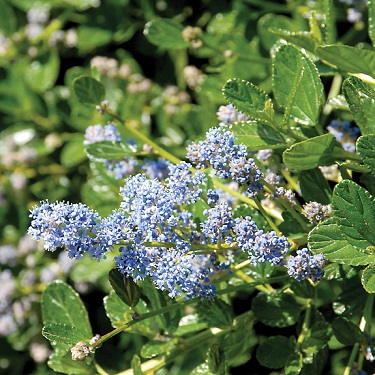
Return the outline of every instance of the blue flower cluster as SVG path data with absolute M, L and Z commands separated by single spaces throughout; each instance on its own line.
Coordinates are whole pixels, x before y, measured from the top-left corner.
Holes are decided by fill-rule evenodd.
M 205 197 L 210 207 L 203 211 L 204 219 L 195 217 L 189 209 L 199 201 L 204 206 L 202 188 L 206 179 L 205 174 L 198 171 L 193 174 L 191 164 L 183 162 L 175 165 L 162 160 L 157 162 L 149 161 L 141 167 L 153 178 L 149 178 L 144 174 L 128 175 L 120 192 L 122 199 L 119 209 L 113 211 L 109 216 L 102 218 L 94 211 L 82 204 L 73 204 L 61 202 L 51 203 L 45 201 L 31 211 L 31 224 L 28 232 L 37 240 L 43 239 L 45 249 L 53 251 L 60 247 L 66 248 L 70 258 L 81 258 L 86 251 L 92 259 L 102 260 L 115 245 L 119 245 L 119 254 L 114 259 L 119 270 L 136 281 L 150 277 L 157 288 L 168 291 L 171 298 L 183 294 L 189 297 L 212 297 L 216 289 L 210 280 L 217 273 L 227 269 L 237 250 L 247 252 L 253 265 L 267 261 L 274 265 L 280 264 L 291 247 L 286 237 L 280 237 L 274 232 L 265 232 L 259 229 L 250 216 L 234 218 L 230 201 L 218 190 L 208 189 Z M 263 175 L 249 156 L 244 145 L 236 145 L 233 133 L 220 129 L 210 129 L 205 140 L 189 146 L 188 153 L 189 159 L 200 168 L 212 166 L 220 178 L 233 178 L 234 184 L 245 183 L 249 196 L 254 196 L 262 187 L 260 180 Z M 305 270 L 308 266 L 309 277 L 316 280 L 320 277 L 316 272 L 320 260 L 318 256 L 309 258 L 307 267 L 304 262 L 306 257 L 299 253 L 297 257 L 290 257 L 288 263 L 291 274 L 305 275 Z M 96 125 L 87 130 L 86 145 L 101 140 L 122 141 L 114 125 L 110 124 L 103 127 Z M 115 174 L 126 164 L 126 174 L 133 174 L 137 165 L 134 159 L 129 158 L 112 165 Z M 226 262 L 207 254 L 207 249 L 214 244 L 226 258 Z
M 190 144 L 187 149 L 188 151 L 187 156 L 191 163 L 195 165 L 198 169 L 205 168 L 211 166 L 216 170 L 216 175 L 223 179 L 231 177 L 235 181 L 247 185 L 247 193 L 250 197 L 254 197 L 264 187 L 260 181 L 264 175 L 256 165 L 253 158 L 249 157 L 246 148 L 243 144 L 235 144 L 235 138 L 232 132 L 221 129 L 211 128 L 206 134 L 206 139 L 197 143 Z
M 239 248 L 249 253 L 249 257 L 255 267 L 257 264 L 267 261 L 274 265 L 280 264 L 283 260 L 285 255 L 289 250 L 290 244 L 285 236 L 279 237 L 274 231 L 266 232 L 258 229 L 254 221 L 248 216 L 244 218 L 236 218 L 233 230 L 236 236 L 236 241 Z
M 60 247 L 65 247 L 68 251 L 69 258 L 78 258 L 82 257 L 82 253 L 87 252 L 93 257 L 97 257 L 96 252 L 95 236 L 96 226 L 100 218 L 98 214 L 82 204 L 71 204 L 63 202 L 50 203 L 46 200 L 32 210 L 30 216 L 32 220 L 28 233 L 32 235 L 34 239 L 38 240 L 43 239 L 45 250 L 54 251 Z
M 324 273 L 324 255 L 320 254 L 312 255 L 306 247 L 302 249 L 297 251 L 297 256 L 290 256 L 287 261 L 288 274 L 293 277 L 300 281 L 304 279 L 309 278 L 312 282 L 316 283 L 323 277 Z

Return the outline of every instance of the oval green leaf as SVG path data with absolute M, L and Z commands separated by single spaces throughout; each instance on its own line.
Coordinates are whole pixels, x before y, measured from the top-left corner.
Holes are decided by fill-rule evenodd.
M 145 25 L 144 34 L 151 43 L 159 47 L 167 49 L 182 49 L 188 47 L 188 43 L 184 39 L 182 35 L 183 27 L 181 24 L 174 21 L 170 19 L 161 18 L 157 18 L 149 22 Z
M 283 336 L 274 336 L 268 338 L 261 343 L 258 348 L 256 352 L 256 356 L 258 360 L 263 366 L 274 369 L 282 368 L 286 364 L 288 359 L 293 352 L 294 348 L 293 344 L 287 337 Z
M 288 168 L 298 170 L 306 170 L 315 168 L 319 166 L 326 166 L 334 164 L 335 158 L 333 154 L 333 149 L 338 144 L 333 134 L 329 133 L 315 137 L 309 139 L 295 144 L 283 152 L 283 161 Z
M 43 327 L 42 333 L 45 338 L 52 342 L 60 343 L 69 345 L 73 346 L 80 341 L 84 340 L 88 340 L 92 337 L 86 336 L 76 328 L 72 326 L 66 324 L 58 323 L 53 323 L 47 325 Z
M 133 156 L 137 154 L 137 150 L 134 146 L 127 143 L 119 142 L 105 141 L 97 142 L 86 146 L 86 150 L 87 154 L 97 159 L 114 160 L 120 160 L 127 156 Z
M 328 45 L 324 46 L 316 47 L 315 54 L 329 65 L 334 67 L 337 69 L 346 73 L 360 74 L 364 74 L 375 77 L 375 52 L 370 50 L 344 45 Z
M 238 79 L 232 79 L 227 81 L 223 88 L 223 95 L 237 110 L 253 119 L 263 120 L 267 113 L 263 112 L 264 111 L 272 109 L 272 102 L 269 96 L 263 91 L 256 86 L 247 81 Z
M 280 131 L 276 131 L 275 129 L 268 125 L 259 123 L 254 121 L 250 121 L 242 123 L 233 123 L 231 126 L 231 130 L 235 135 L 239 143 L 243 143 L 250 151 L 257 151 L 261 150 L 268 149 L 284 148 L 288 146 L 285 139 Z
M 361 130 L 362 135 L 372 134 L 375 133 L 375 91 L 367 84 L 358 78 L 356 77 L 350 77 L 344 81 L 343 88 L 343 92 L 350 109 L 350 111 L 356 123 Z
M 72 326 L 82 333 L 86 337 L 92 337 L 92 331 L 87 311 L 82 301 L 77 293 L 67 284 L 58 280 L 48 284 L 42 295 L 41 302 L 43 321 L 44 325 L 48 325 L 54 323 L 67 324 Z
M 138 304 L 140 297 L 140 293 L 139 288 L 135 282 L 129 277 L 125 277 L 119 270 L 115 268 L 109 272 L 109 281 L 111 285 L 116 293 L 124 303 L 126 303 L 129 307 L 134 308 Z
M 297 48 L 288 44 L 282 44 L 274 52 L 272 68 L 272 79 L 274 94 L 277 101 L 280 106 L 287 109 L 289 116 L 299 123 L 312 126 L 317 124 L 318 119 L 323 101 L 323 85 L 320 79 L 317 68 L 309 58 Z
M 338 225 L 341 233 L 348 242 L 358 250 L 364 252 L 366 251 L 366 248 L 375 244 L 375 208 L 374 199 L 369 192 L 352 181 L 344 180 L 335 187 L 333 195 L 333 208 L 336 222 Z
M 104 87 L 100 82 L 89 76 L 81 76 L 74 79 L 73 82 L 73 90 L 76 96 L 81 103 L 86 104 L 98 105 L 103 100 L 105 95 L 105 91 Z
M 375 176 L 375 135 L 365 135 L 367 136 L 362 136 L 357 140 L 356 147 L 357 151 L 361 157 L 365 165 L 370 169 L 371 173 Z
M 371 265 L 370 265 L 364 269 L 362 274 L 361 281 L 364 288 L 368 293 L 375 293 L 375 265 L 373 264 Z
M 275 327 L 287 327 L 296 323 L 301 313 L 301 308 L 292 296 L 286 293 L 276 296 L 268 296 L 264 294 L 258 294 L 253 301 L 252 308 L 255 316 L 259 321 L 268 326 Z
M 347 265 L 357 266 L 370 264 L 375 262 L 375 256 L 369 252 L 365 251 L 359 251 L 348 242 L 343 236 L 337 223 L 336 223 L 334 218 L 330 218 L 317 226 L 310 232 L 308 239 L 309 249 L 315 254 L 323 253 L 327 260 Z
M 342 317 L 337 317 L 332 324 L 332 330 L 338 341 L 347 346 L 351 346 L 357 343 L 362 344 L 366 344 L 367 340 L 366 336 L 359 328 L 359 327 L 346 318 Z

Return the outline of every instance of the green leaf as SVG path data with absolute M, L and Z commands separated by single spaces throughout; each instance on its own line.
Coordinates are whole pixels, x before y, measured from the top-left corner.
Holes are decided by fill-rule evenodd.
M 110 320 L 113 327 L 117 328 L 123 325 L 132 320 L 132 316 L 134 312 L 129 306 L 123 303 L 123 302 L 114 291 L 111 291 L 109 295 L 104 298 L 104 305 L 106 314 Z M 128 331 L 141 334 L 146 336 L 151 335 L 156 333 L 152 331 L 150 323 L 150 319 L 140 321 L 136 324 L 128 328 Z M 138 304 L 135 309 L 137 313 L 141 315 L 148 312 L 145 302 L 141 300 Z
M 361 134 L 364 135 L 375 133 L 375 92 L 372 87 L 356 77 L 350 77 L 344 81 L 343 88 L 343 92 L 350 109 L 350 111 L 356 123 L 361 130 Z
M 80 136 L 65 144 L 61 151 L 60 158 L 61 164 L 67 167 L 72 167 L 76 166 L 82 162 L 87 160 L 87 157 L 84 151 L 83 142 L 83 138 L 81 134 Z
M 270 28 L 270 32 L 279 37 L 278 39 L 284 39 L 291 43 L 307 50 L 313 52 L 318 45 L 319 45 L 319 41 L 315 38 L 311 32 L 304 31 L 300 32 L 292 32 L 276 28 Z
M 276 14 L 268 13 L 259 19 L 257 27 L 258 34 L 265 49 L 269 51 L 273 46 L 280 38 L 278 33 L 273 30 L 280 31 L 287 33 L 294 32 L 298 32 L 298 26 L 288 17 Z
M 52 52 L 48 54 L 46 53 L 38 57 L 38 59 L 29 64 L 25 72 L 25 80 L 31 88 L 33 90 L 39 93 L 42 93 L 52 88 L 56 81 L 59 73 L 60 61 L 59 56 L 56 52 Z
M 224 356 L 228 366 L 234 367 L 246 363 L 250 359 L 253 348 L 258 342 L 253 330 L 254 320 L 253 312 L 249 311 L 236 317 L 233 322 L 233 330 L 225 336 L 222 345 L 224 352 Z
M 175 348 L 178 343 L 178 338 L 174 338 L 169 341 L 165 342 L 157 341 L 150 341 L 142 346 L 141 353 L 140 353 L 143 358 L 152 358 L 156 356 L 164 354 L 168 354 L 175 349 Z
M 363 285 L 360 280 L 358 276 L 358 270 L 355 276 L 351 278 L 345 279 L 341 283 L 341 289 L 342 291 L 333 303 L 333 309 L 336 314 L 342 316 L 346 317 L 354 321 L 359 321 L 363 313 L 364 306 L 368 297 L 368 293 L 364 290 Z M 347 275 L 345 273 L 344 277 Z
M 154 310 L 158 310 L 166 306 L 166 300 L 165 296 L 162 291 L 156 289 L 155 285 L 151 282 L 149 278 L 144 279 L 141 284 L 142 293 L 147 297 L 150 302 L 149 305 L 150 309 Z M 171 322 L 172 313 L 165 313 L 167 314 L 157 315 L 155 319 L 160 330 L 168 330 L 169 325 Z
M 375 0 L 368 0 L 368 33 L 370 38 L 372 42 L 372 46 L 375 47 Z
M 41 302 L 43 321 L 44 325 L 48 325 L 53 323 L 57 323 L 71 325 L 79 331 L 86 337 L 92 337 L 92 332 L 86 308 L 78 295 L 69 285 L 61 281 L 57 280 L 48 284 L 42 295 Z
M 301 313 L 301 308 L 290 294 L 284 293 L 276 296 L 268 296 L 264 294 L 258 294 L 254 299 L 252 305 L 253 312 L 256 318 L 265 325 L 273 327 L 287 327 L 296 323 Z
M 362 284 L 365 290 L 369 293 L 375 293 L 375 264 L 370 264 L 370 265 L 366 267 L 363 271 L 361 279 Z
M 342 72 L 356 74 L 365 74 L 374 77 L 375 75 L 375 53 L 374 51 L 362 49 L 355 47 L 343 45 L 327 45 L 317 47 L 315 51 L 316 55 L 329 65 L 334 67 Z
M 322 11 L 323 17 L 322 24 L 324 24 L 324 40 L 325 44 L 330 44 L 335 43 L 335 42 L 337 38 L 337 33 L 335 19 L 335 9 L 333 0 L 323 0 L 322 3 Z
M 335 136 L 330 133 L 311 138 L 295 144 L 283 152 L 283 160 L 286 166 L 291 169 L 302 170 L 307 170 L 315 168 L 319 166 L 326 166 L 334 164 L 336 158 L 333 151 L 337 143 Z
M 319 167 L 314 169 L 308 170 L 300 172 L 299 177 L 299 183 L 302 195 L 306 201 L 313 201 L 318 202 L 322 204 L 330 204 L 331 202 L 332 191 L 328 182 L 323 175 Z
M 234 78 L 227 81 L 223 88 L 223 95 L 238 111 L 256 120 L 271 120 L 272 114 L 272 102 L 269 96 L 263 91 L 256 86 L 244 80 Z
M 182 49 L 188 47 L 188 44 L 184 39 L 182 35 L 183 27 L 181 24 L 174 21 L 170 19 L 162 18 L 158 18 L 149 22 L 145 25 L 144 34 L 151 43 L 159 47 L 167 49 Z
M 125 277 L 119 270 L 115 268 L 109 272 L 109 281 L 115 292 L 120 298 L 124 303 L 133 308 L 138 304 L 140 297 L 140 293 L 139 288 L 135 282 L 129 277 Z
M 367 344 L 367 339 L 365 334 L 360 330 L 358 326 L 353 323 L 349 320 L 343 317 L 337 317 L 332 324 L 332 330 L 338 341 L 347 346 L 351 346 L 357 343 L 362 344 Z
M 100 82 L 89 76 L 80 76 L 80 77 L 73 79 L 73 90 L 75 94 L 79 101 L 83 104 L 89 104 L 98 105 L 103 99 L 105 95 L 105 88 Z
M 103 46 L 111 42 L 113 38 L 113 34 L 110 30 L 106 30 L 102 28 L 83 25 L 78 27 L 77 34 L 77 39 L 78 41 L 77 46 L 79 50 L 80 54 L 84 55 L 94 50 L 98 47 Z
M 132 145 L 127 143 L 119 142 L 105 141 L 100 142 L 96 142 L 86 146 L 86 152 L 93 157 L 98 159 L 115 160 L 121 160 L 127 156 L 133 156 L 137 154 L 137 149 Z
M 331 327 L 327 322 L 323 321 L 317 321 L 311 326 L 301 346 L 302 350 L 309 356 L 311 356 L 315 354 L 325 346 L 327 345 L 329 340 L 331 336 Z
M 231 124 L 230 130 L 234 133 L 239 143 L 243 143 L 250 151 L 256 151 L 260 150 L 269 149 L 284 148 L 288 146 L 285 139 L 280 131 L 276 131 L 275 129 L 268 125 L 259 123 L 254 121 L 249 121 L 242 123 L 235 123 Z
M 374 175 L 375 177 L 375 135 L 368 135 L 364 136 L 360 136 L 356 143 L 356 148 L 364 163 L 370 170 L 373 176 Z
M 207 323 L 211 327 L 226 327 L 232 324 L 234 314 L 231 306 L 226 303 L 222 300 L 218 298 L 214 300 L 209 300 L 198 302 L 196 306 L 196 310 L 200 319 Z
M 91 368 L 84 363 L 77 361 L 72 361 L 70 352 L 61 354 L 62 353 L 54 352 L 50 357 L 48 361 L 48 366 L 54 371 L 60 373 L 75 375 L 90 375 L 97 374 L 97 372 L 90 369 Z
M 288 359 L 293 352 L 294 346 L 287 337 L 283 336 L 273 336 L 264 340 L 259 346 L 256 352 L 256 356 L 258 360 L 263 366 L 274 369 L 282 368 L 286 364 Z
M 10 37 L 17 29 L 17 19 L 12 7 L 5 2 L 3 1 L 1 5 L 0 20 L 0 29 L 3 35 Z
M 72 326 L 66 324 L 60 323 L 52 323 L 44 326 L 42 332 L 43 336 L 52 342 L 60 343 L 69 345 L 73 346 L 80 341 L 89 340 L 92 336 L 86 336 L 76 328 Z
M 313 126 L 317 124 L 318 119 L 323 101 L 323 85 L 319 77 L 317 68 L 309 58 L 297 48 L 291 45 L 283 44 L 278 47 L 273 53 L 272 76 L 272 81 L 275 98 L 281 107 L 288 109 L 289 115 L 296 121 L 302 124 Z
M 367 167 L 365 165 L 354 162 L 337 162 L 337 164 L 340 168 L 342 167 L 352 171 L 357 172 L 364 174 L 362 177 L 366 176 L 366 174 L 370 173 L 370 169 Z
M 336 222 L 339 226 L 340 232 L 348 241 L 352 246 L 361 251 L 365 251 L 368 246 L 374 245 L 375 241 L 375 210 L 374 199 L 366 190 L 350 180 L 344 180 L 335 187 L 333 195 L 333 208 Z
M 306 358 L 302 369 L 298 375 L 311 375 L 322 374 L 327 360 L 329 356 L 329 353 L 328 346 L 326 346 L 323 348 L 317 353 L 312 356 L 312 358 Z
M 179 323 L 179 324 L 178 328 L 174 331 L 174 335 L 177 336 L 182 336 L 191 333 L 203 330 L 203 329 L 207 328 L 207 323 L 203 322 L 201 322 L 197 314 L 194 315 L 190 314 L 182 317 Z
M 327 260 L 342 264 L 355 266 L 366 265 L 375 262 L 375 256 L 369 252 L 365 251 L 359 251 L 348 242 L 349 241 L 342 236 L 339 225 L 335 222 L 335 218 L 330 218 L 317 226 L 309 233 L 308 242 L 310 250 L 315 254 L 323 253 Z

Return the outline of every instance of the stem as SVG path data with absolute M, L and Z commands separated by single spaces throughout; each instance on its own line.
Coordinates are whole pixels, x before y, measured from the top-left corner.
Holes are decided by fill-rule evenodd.
M 247 197 L 243 195 L 239 192 L 233 190 L 227 186 L 218 181 L 216 178 L 213 178 L 214 185 L 222 190 L 227 192 L 238 199 L 239 200 L 259 210 L 259 208 L 257 204 L 254 200 Z M 262 207 L 265 212 L 270 216 L 281 221 L 283 221 L 283 219 L 281 215 L 277 211 L 270 209 L 266 207 L 264 208 Z
M 273 230 L 279 235 L 281 235 L 281 233 L 277 226 L 276 225 L 266 212 L 259 200 L 260 199 L 254 198 L 254 200 L 256 204 L 258 209 L 262 214 L 272 229 Z
M 109 375 L 108 371 L 107 373 L 95 360 L 95 368 L 98 373 L 98 374 L 103 375 Z
M 350 375 L 351 373 L 355 358 L 357 354 L 359 348 L 359 344 L 357 342 L 353 347 L 349 360 L 349 361 L 346 367 L 345 368 L 343 375 Z
M 310 228 L 308 226 L 299 214 L 295 209 L 294 207 L 293 207 L 282 199 L 279 200 L 279 201 L 282 206 L 291 214 L 296 221 L 300 224 L 304 231 L 309 232 L 310 230 Z M 273 186 L 265 182 L 264 181 L 265 188 L 266 186 L 270 193 L 274 193 L 275 191 Z
M 328 92 L 327 100 L 333 97 L 335 97 L 340 94 L 342 80 L 342 76 L 338 74 L 336 74 L 333 79 L 332 82 L 329 93 Z M 323 115 L 321 119 L 321 123 L 324 123 L 327 118 L 330 114 L 332 110 L 333 109 L 331 105 L 326 103 L 322 111 Z
M 307 307 L 300 335 L 299 336 L 297 342 L 300 346 L 308 334 L 310 325 L 311 314 L 312 308 L 311 300 L 308 300 Z
M 280 168 L 281 170 L 281 174 L 285 179 L 293 190 L 298 193 L 299 187 L 297 183 L 290 174 L 289 172 L 282 168 Z
M 256 281 L 251 277 L 249 276 L 244 272 L 240 270 L 233 271 L 237 277 L 247 283 L 250 283 Z M 258 289 L 258 290 L 267 294 L 274 292 L 274 290 L 271 285 L 267 284 L 265 285 L 260 285 L 255 288 Z
M 302 228 L 305 232 L 309 232 L 310 230 L 309 226 L 308 226 L 297 211 L 292 207 L 288 204 L 282 200 L 280 200 L 281 205 L 286 209 L 301 226 Z
M 143 314 L 136 320 L 132 320 L 120 326 L 101 337 L 99 340 L 92 345 L 93 349 L 98 347 L 102 345 L 106 341 L 121 332 L 125 330 L 143 320 L 172 311 L 178 309 L 179 309 L 183 306 L 188 305 L 199 298 L 189 300 L 173 304 L 151 312 Z
M 159 359 L 152 359 L 145 362 L 141 364 L 141 367 L 142 373 L 148 374 L 151 370 L 153 375 L 157 370 L 163 368 L 167 363 L 166 359 L 167 358 L 163 357 Z M 134 375 L 134 373 L 133 369 L 128 369 L 126 370 L 118 373 L 115 375 Z
M 362 332 L 369 331 L 370 329 L 372 313 L 373 303 L 374 305 L 374 299 L 375 295 L 373 294 L 368 294 L 362 317 L 360 322 L 359 327 Z M 346 367 L 343 375 L 350 375 L 354 362 L 356 356 L 359 349 L 359 345 L 357 342 L 353 347 L 348 363 Z

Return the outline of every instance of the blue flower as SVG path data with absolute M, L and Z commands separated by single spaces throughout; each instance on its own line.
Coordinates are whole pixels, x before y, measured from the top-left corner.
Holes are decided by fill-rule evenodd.
M 259 180 L 263 178 L 263 174 L 256 165 L 253 158 L 250 158 L 243 144 L 235 144 L 235 138 L 233 132 L 212 128 L 206 134 L 206 139 L 197 143 L 193 143 L 187 147 L 187 157 L 198 169 L 202 168 L 206 168 L 211 165 L 215 170 L 217 176 L 223 179 L 231 177 L 234 181 L 247 184 L 247 193 L 253 198 L 263 187 Z
M 323 254 L 312 255 L 306 247 L 302 249 L 297 251 L 297 256 L 290 256 L 287 261 L 288 274 L 293 277 L 300 281 L 306 278 L 310 278 L 312 282 L 316 283 L 323 277 L 324 273 L 324 261 L 325 259 Z
M 205 176 L 203 173 L 197 172 L 194 174 L 190 171 L 191 165 L 184 162 L 182 162 L 176 165 L 169 165 L 169 174 L 166 180 L 166 185 L 169 190 L 174 196 L 175 204 L 179 204 L 183 205 L 188 204 L 195 203 L 201 195 L 203 190 L 197 186 L 203 183 Z
M 164 180 L 168 175 L 169 171 L 169 167 L 173 164 L 167 160 L 161 158 L 156 161 L 146 159 L 144 160 L 144 164 L 141 168 L 144 172 L 146 176 L 152 179 Z
M 84 144 L 86 146 L 98 142 L 106 141 L 121 142 L 123 138 L 119 134 L 117 128 L 114 124 L 110 124 L 103 126 L 99 124 L 94 125 L 90 126 L 86 129 Z
M 176 250 L 159 247 L 147 248 L 141 245 L 134 245 L 120 248 L 122 255 L 115 258 L 115 260 L 119 270 L 126 275 L 131 276 L 136 281 L 143 280 L 149 275 L 152 281 L 158 289 L 168 291 L 170 297 L 175 297 L 186 293 L 187 298 L 198 296 L 203 297 L 212 297 L 215 289 L 213 285 L 209 283 L 209 276 L 210 272 L 208 267 L 200 267 L 192 261 L 196 256 L 183 254 Z
M 267 261 L 274 265 L 280 264 L 284 260 L 284 255 L 289 251 L 290 244 L 285 236 L 280 237 L 273 231 L 265 233 L 263 230 L 259 230 L 255 222 L 248 216 L 244 218 L 236 218 L 233 230 L 236 236 L 235 239 L 240 249 L 248 252 L 250 259 L 255 266 L 259 263 Z
M 74 258 L 80 258 L 84 252 L 89 252 L 96 246 L 95 241 L 96 224 L 100 219 L 98 214 L 81 203 L 75 204 L 71 204 L 63 202 L 50 203 L 44 200 L 41 205 L 34 208 L 30 214 L 32 221 L 28 231 L 36 240 L 44 239 L 44 249 L 54 251 L 59 247 L 67 247 L 69 257 Z
M 209 239 L 211 243 L 216 244 L 219 240 L 223 240 L 227 243 L 232 243 L 233 239 L 232 235 L 231 230 L 234 225 L 232 218 L 232 214 L 231 209 L 226 202 L 220 202 L 214 207 L 210 209 L 204 211 L 204 214 L 209 216 L 208 217 L 205 222 L 201 223 L 201 226 L 203 235 Z

